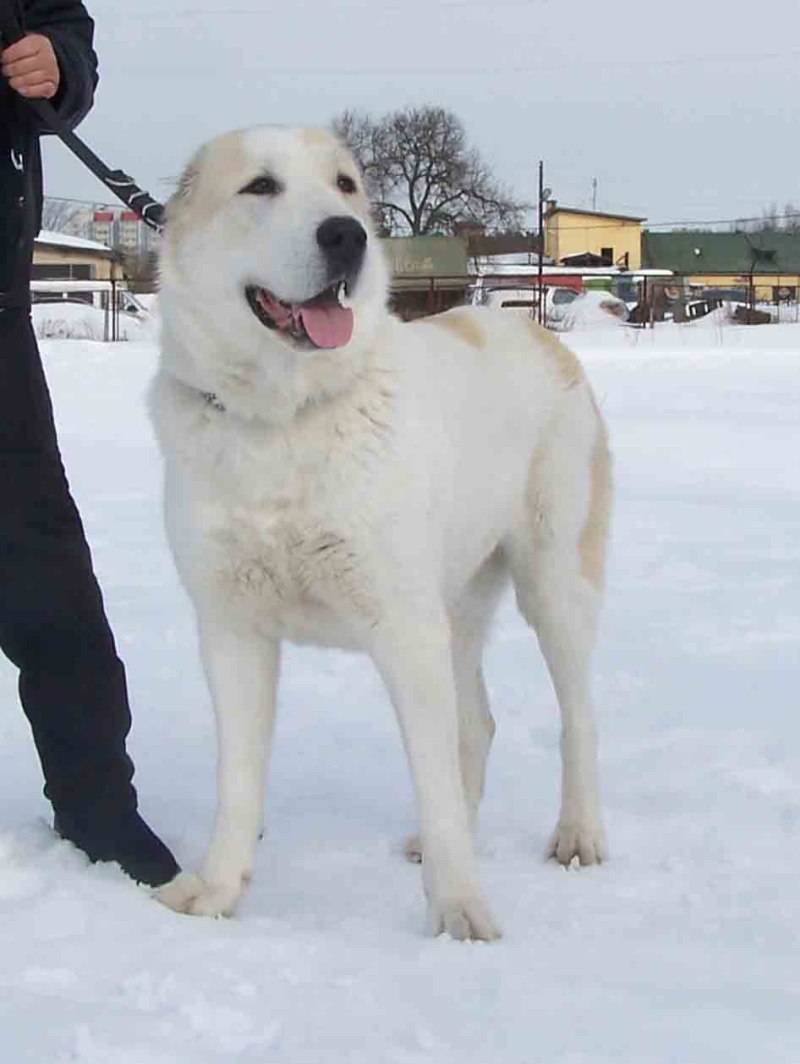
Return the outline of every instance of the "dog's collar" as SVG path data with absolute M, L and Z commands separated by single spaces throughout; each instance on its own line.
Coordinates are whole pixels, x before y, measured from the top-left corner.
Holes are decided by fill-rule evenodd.
M 191 382 L 177 376 L 172 376 L 171 379 L 173 384 L 194 402 L 201 401 L 203 405 L 219 413 L 227 413 L 227 408 L 215 393 L 205 390 Z
M 208 406 L 219 412 L 226 412 L 226 407 L 214 393 L 204 391 L 200 391 L 200 395 Z

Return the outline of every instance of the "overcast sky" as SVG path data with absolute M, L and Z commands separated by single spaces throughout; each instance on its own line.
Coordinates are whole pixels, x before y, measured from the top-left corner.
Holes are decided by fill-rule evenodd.
M 246 0 L 148 0 L 86 0 L 96 22 L 101 78 L 95 109 L 81 128 L 83 137 L 112 165 L 126 169 L 159 199 L 169 194 L 168 184 L 200 142 L 223 130 L 259 123 L 324 124 L 347 106 L 378 114 L 410 104 L 440 104 L 459 114 L 472 142 L 519 197 L 534 202 L 538 158 L 546 160 L 546 181 L 561 204 L 590 207 L 593 177 L 598 181 L 597 208 L 646 216 L 652 222 L 721 219 L 757 215 L 770 203 L 800 202 L 800 93 L 800 2 L 777 0 L 760 6 L 738 0 L 673 0 L 618 3 L 578 0 L 310 0 L 261 3 Z M 107 200 L 107 192 L 56 143 L 46 151 L 46 185 L 52 195 Z

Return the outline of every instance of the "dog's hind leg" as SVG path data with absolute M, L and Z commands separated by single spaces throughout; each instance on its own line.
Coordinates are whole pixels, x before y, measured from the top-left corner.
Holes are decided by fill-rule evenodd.
M 274 723 L 280 644 L 237 631 L 217 619 L 202 618 L 200 627 L 203 661 L 214 703 L 218 738 L 217 809 L 212 842 L 203 865 L 201 891 L 188 907 L 188 911 L 197 915 L 231 915 L 251 877 L 258 836 L 262 829 L 266 762 Z
M 582 384 L 567 399 L 532 465 L 525 515 L 506 545 L 520 611 L 535 631 L 553 683 L 561 711 L 562 792 L 560 817 L 550 844 L 550 855 L 567 865 L 576 855 L 582 864 L 593 864 L 604 859 L 606 847 L 600 814 L 597 775 L 596 729 L 590 691 L 590 661 L 595 642 L 600 602 L 611 493 L 610 466 L 605 429 L 586 385 Z

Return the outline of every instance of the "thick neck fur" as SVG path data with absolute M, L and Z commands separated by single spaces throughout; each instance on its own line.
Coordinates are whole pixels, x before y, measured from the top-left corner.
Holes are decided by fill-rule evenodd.
M 386 311 L 376 324 L 369 343 L 357 338 L 344 350 L 293 351 L 270 335 L 248 335 L 238 342 L 213 321 L 199 320 L 196 312 L 172 306 L 162 321 L 162 372 L 201 393 L 213 393 L 231 416 L 284 427 L 305 408 L 331 399 L 346 392 L 367 375 L 375 360 L 375 351 L 388 349 L 383 340 L 393 322 Z M 265 328 L 256 322 L 254 327 L 263 334 Z
M 281 496 L 296 498 L 295 477 L 302 473 L 304 479 L 325 470 L 324 484 L 336 483 L 332 469 L 354 469 L 377 460 L 391 448 L 396 417 L 397 368 L 391 359 L 378 358 L 376 346 L 365 360 L 361 369 L 347 384 L 326 394 L 319 391 L 293 407 L 292 414 L 279 422 L 270 407 L 266 418 L 260 410 L 243 414 L 235 409 L 214 407 L 196 386 L 162 368 L 150 391 L 150 410 L 164 453 L 195 472 L 203 469 L 201 480 L 213 485 L 212 496 L 244 493 L 251 504 Z M 334 490 L 346 492 L 343 484 Z

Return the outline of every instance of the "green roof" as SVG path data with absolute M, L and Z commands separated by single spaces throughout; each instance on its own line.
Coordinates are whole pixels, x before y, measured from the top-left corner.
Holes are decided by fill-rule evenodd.
M 645 231 L 642 235 L 642 268 L 667 268 L 678 274 L 727 274 L 746 275 L 752 271 L 757 274 L 800 274 L 800 233 L 772 232 L 745 233 L 689 232 L 676 232 L 666 233 Z
M 443 236 L 420 236 L 404 238 L 388 238 L 380 240 L 381 246 L 385 249 L 392 273 L 395 277 L 414 278 L 449 277 L 465 277 L 469 276 L 467 243 L 463 238 Z

